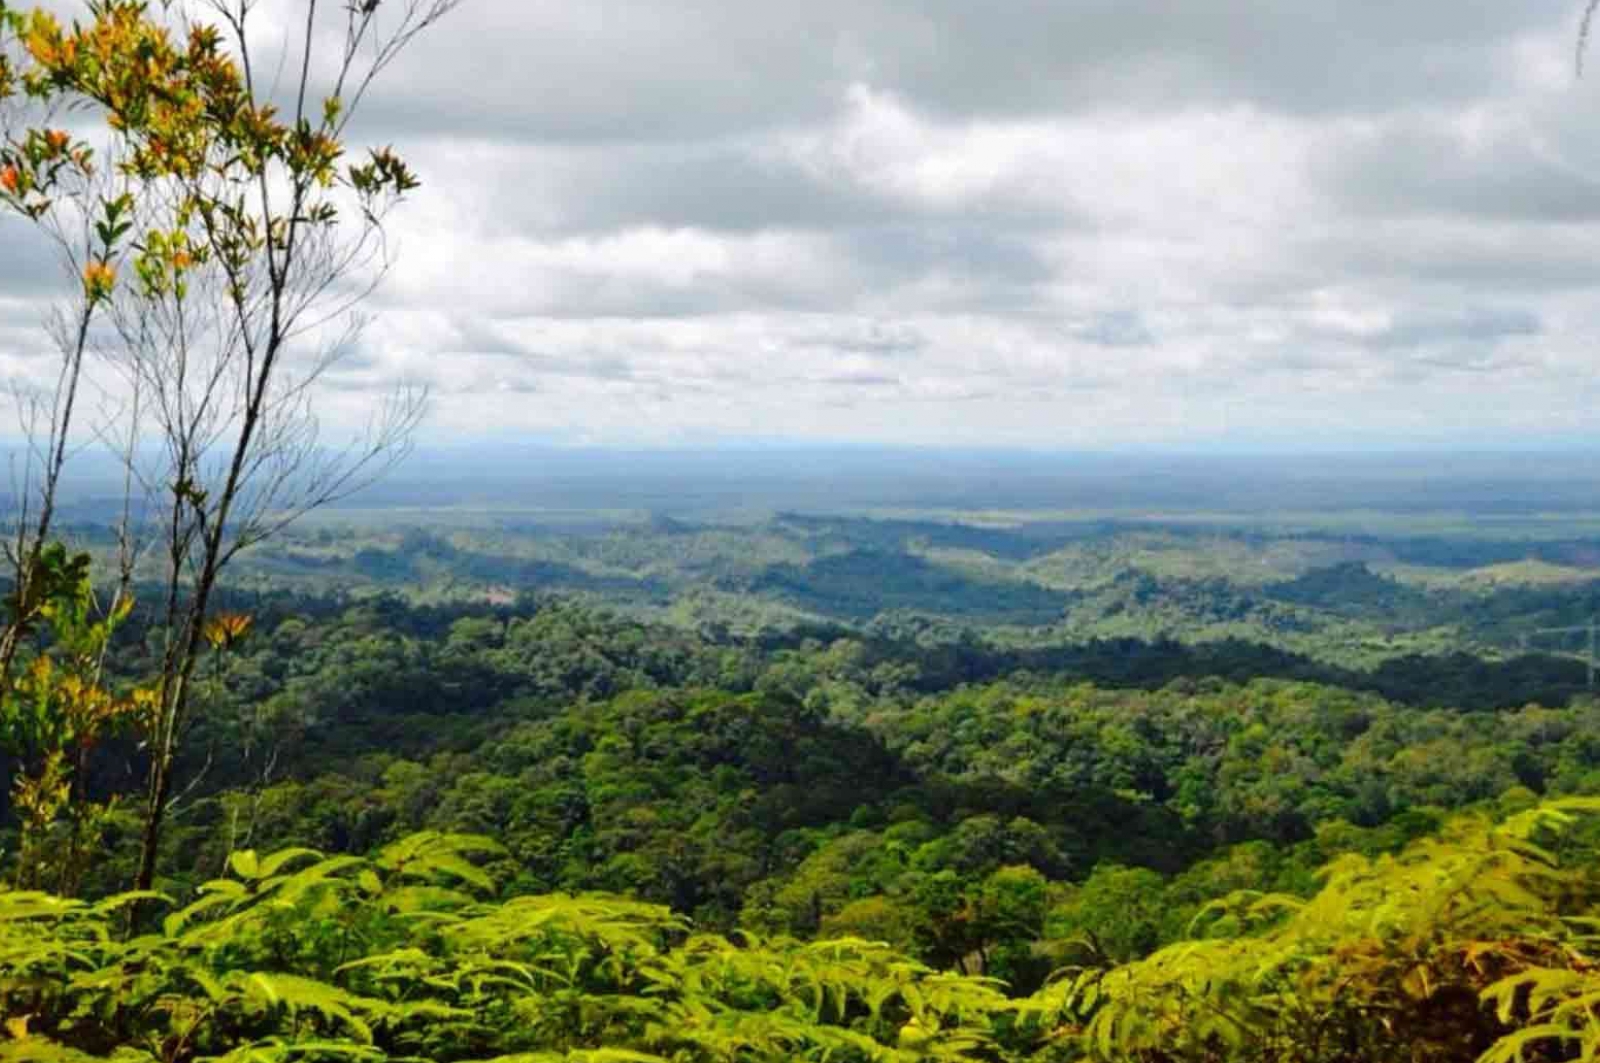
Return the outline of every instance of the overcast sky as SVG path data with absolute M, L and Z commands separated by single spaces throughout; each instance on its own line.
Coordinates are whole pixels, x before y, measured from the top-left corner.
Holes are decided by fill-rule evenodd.
M 406 152 L 426 183 L 395 223 L 400 256 L 361 352 L 328 383 L 329 417 L 346 420 L 397 378 L 428 380 L 435 392 L 430 439 L 506 434 L 585 443 L 700 444 L 722 440 L 813 440 L 1082 448 L 1434 446 L 1600 438 L 1600 72 L 1579 81 L 1572 66 L 1578 4 L 1555 0 L 784 0 L 470 0 L 390 70 L 358 133 Z M 45 277 L 10 222 L 0 229 L 0 362 L 22 372 Z

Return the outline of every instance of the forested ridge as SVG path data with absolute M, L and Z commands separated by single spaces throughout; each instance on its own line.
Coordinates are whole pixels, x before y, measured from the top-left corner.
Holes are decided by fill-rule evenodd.
M 1267 528 L 1261 514 L 1197 528 L 1179 522 L 1084 519 L 1068 522 L 1020 517 L 999 527 L 962 521 L 782 514 L 755 523 L 665 517 L 616 519 L 574 529 L 490 511 L 486 528 L 335 523 L 283 539 L 241 560 L 241 579 L 265 590 L 399 592 L 445 603 L 483 595 L 485 588 L 563 594 L 682 627 L 718 626 L 739 633 L 840 626 L 892 633 L 920 625 L 987 629 L 1013 647 L 1110 637 L 1204 645 L 1231 640 L 1263 644 L 1347 673 L 1374 671 L 1395 658 L 1463 653 L 1499 661 L 1518 656 L 1531 631 L 1584 623 L 1600 609 L 1600 536 L 1566 537 L 1528 517 L 1521 526 L 1423 538 L 1405 532 L 1357 535 L 1308 527 Z M 1578 641 L 1535 642 L 1535 651 L 1572 651 Z

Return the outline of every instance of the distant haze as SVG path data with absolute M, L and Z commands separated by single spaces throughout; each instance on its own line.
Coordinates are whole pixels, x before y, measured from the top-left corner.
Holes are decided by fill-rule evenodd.
M 384 508 L 456 506 L 507 509 L 636 510 L 673 514 L 741 511 L 883 509 L 1224 512 L 1327 511 L 1369 508 L 1395 512 L 1457 511 L 1481 514 L 1600 510 L 1600 455 L 1579 453 L 1242 455 L 1160 454 L 1097 455 L 1024 452 L 799 446 L 708 450 L 605 450 L 526 447 L 422 450 L 390 478 L 350 501 L 353 506 Z
M 629 511 L 670 515 L 765 514 L 785 510 L 827 512 L 880 510 L 1142 511 L 1171 515 L 1217 513 L 1327 512 L 1369 509 L 1398 513 L 1454 512 L 1472 515 L 1600 512 L 1600 453 L 1573 450 L 1485 453 L 1092 453 L 785 444 L 691 449 L 581 448 L 504 444 L 420 448 L 387 477 L 342 503 L 341 509 L 467 509 L 509 511 Z M 70 463 L 66 499 L 76 512 L 102 520 L 122 491 L 117 463 L 91 450 Z

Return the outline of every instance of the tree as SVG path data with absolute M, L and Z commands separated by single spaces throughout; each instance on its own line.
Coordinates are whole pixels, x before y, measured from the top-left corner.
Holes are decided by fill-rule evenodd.
M 1592 849 L 1580 848 L 1572 868 L 1562 868 L 1557 845 L 1600 806 L 1594 799 L 1567 799 L 1530 808 L 1499 822 L 1465 815 L 1398 854 L 1372 859 L 1349 853 L 1321 869 L 1322 888 L 1310 899 L 1245 891 L 1208 905 L 1191 923 L 1192 937 L 1131 963 L 1070 969 L 1031 1003 L 1057 1012 L 1056 1022 L 1078 1040 L 1083 1057 L 1102 1060 L 1309 1063 L 1353 1059 L 1477 1060 L 1481 1063 L 1595 1058 L 1600 1026 L 1593 1009 L 1597 991 L 1592 946 Z
M 1146 955 L 1161 944 L 1161 929 L 1168 907 L 1164 879 L 1149 869 L 1102 864 L 1050 916 L 1051 938 L 1080 941 L 1096 954 L 1121 962 L 1135 960 Z
M 101 678 L 109 639 L 131 609 L 132 554 L 125 521 L 119 529 L 117 590 L 108 603 L 97 599 L 87 557 L 53 541 L 58 496 L 78 409 L 93 326 L 109 298 L 110 257 L 126 228 L 127 203 L 94 167 L 90 148 L 49 125 L 18 129 L 13 103 L 24 84 L 9 37 L 35 28 L 0 2 L 0 203 L 33 222 L 77 282 L 50 314 L 45 330 L 59 357 L 54 385 L 38 392 L 12 385 L 26 449 L 12 463 L 13 522 L 1 547 L 9 580 L 0 627 L 0 749 L 11 758 L 12 777 L 8 797 L 20 829 L 13 880 L 19 887 L 47 886 L 70 894 L 80 883 L 112 807 L 89 798 L 84 782 L 91 753 L 100 742 L 145 714 L 152 693 L 148 688 L 115 694 Z M 98 219 L 82 209 L 96 201 Z
M 8 204 L 39 225 L 91 234 L 78 266 L 85 303 L 73 371 L 91 334 L 122 381 L 123 402 L 100 434 L 121 441 L 131 488 L 160 513 L 145 530 L 161 563 L 164 646 L 147 740 L 150 753 L 138 887 L 152 883 L 182 744 L 198 705 L 195 668 L 207 646 L 217 580 L 234 557 L 307 512 L 353 491 L 404 456 L 425 396 L 403 389 L 377 408 L 365 433 L 343 448 L 322 443 L 311 389 L 351 347 L 364 322 L 355 312 L 388 266 L 384 219 L 418 181 L 397 154 L 380 147 L 355 164 L 345 162 L 348 125 L 378 74 L 419 34 L 461 0 L 389 0 L 342 6 L 303 0 L 303 19 L 278 56 L 264 54 L 255 0 L 171 0 L 156 8 L 141 0 L 88 0 L 88 21 L 65 26 L 47 12 L 7 10 L 0 0 L 0 16 L 15 39 L 0 70 L 0 96 L 26 100 L 42 118 L 7 138 L 0 159 L 0 186 Z M 105 144 L 99 150 L 47 122 L 62 107 L 92 108 L 105 122 Z M 73 411 L 70 392 L 50 410 L 47 513 Z M 294 72 L 284 94 L 262 79 L 276 59 Z M 50 530 L 41 518 L 30 549 L 37 550 Z M 328 50 L 330 20 L 339 45 Z
M 39 625 L 47 632 L 48 650 L 37 652 L 0 691 L 0 750 L 15 759 L 9 797 L 21 831 L 14 880 L 18 888 L 49 888 L 69 896 L 76 892 L 95 854 L 113 803 L 91 800 L 85 789 L 88 757 L 101 741 L 147 711 L 154 698 L 149 687 L 115 693 L 102 678 L 107 646 L 117 626 L 127 618 L 131 600 L 123 596 L 102 616 L 96 605 L 86 555 L 70 556 L 60 544 L 52 544 L 33 557 L 28 577 Z M 33 623 L 24 624 L 14 602 L 6 634 L 33 629 Z

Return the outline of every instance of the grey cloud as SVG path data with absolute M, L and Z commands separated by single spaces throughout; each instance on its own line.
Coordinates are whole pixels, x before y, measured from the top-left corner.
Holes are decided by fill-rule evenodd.
M 808 13 L 808 5 L 762 5 L 596 0 L 579 6 L 558 0 L 465 5 L 404 56 L 372 99 L 362 121 L 381 130 L 492 130 L 503 137 L 528 141 L 643 141 L 699 137 L 815 118 L 829 106 L 828 87 L 818 85 L 818 75 L 826 70 L 834 33 L 819 12 Z
M 1304 319 L 1294 322 L 1285 339 L 1274 344 L 1236 346 L 1229 357 L 1199 370 L 1199 375 L 1238 382 L 1268 372 L 1286 381 L 1316 381 L 1318 386 L 1365 371 L 1400 384 L 1419 385 L 1443 373 L 1489 374 L 1537 365 L 1537 361 L 1520 342 L 1544 335 L 1547 330 L 1541 316 L 1531 310 L 1505 307 L 1478 307 L 1465 309 L 1421 309 L 1401 311 L 1380 327 L 1361 327 Z
M 55 353 L 47 338 L 37 329 L 7 327 L 0 324 L 0 354 L 21 362 L 37 362 L 42 373 L 47 367 L 44 362 L 54 360 Z
M 848 276 L 840 276 L 823 285 L 804 278 L 707 276 L 691 284 L 678 284 L 647 277 L 576 270 L 535 277 L 513 305 L 497 305 L 481 311 L 487 316 L 538 317 L 561 320 L 608 319 L 638 320 L 691 318 L 759 308 L 770 310 L 822 310 L 837 307 L 851 287 Z M 406 309 L 412 296 L 386 292 L 378 304 L 389 309 Z
M 1379 135 L 1355 144 L 1342 140 L 1328 149 L 1331 157 L 1321 172 L 1330 190 L 1343 204 L 1362 212 L 1393 216 L 1432 214 L 1496 220 L 1561 224 L 1600 221 L 1600 139 L 1591 129 L 1581 129 L 1575 146 L 1572 131 L 1532 128 L 1520 123 L 1495 135 L 1487 144 L 1442 125 L 1438 116 L 1393 120 Z M 1563 144 L 1560 156 L 1549 147 L 1552 138 Z M 1585 112 L 1584 123 L 1593 124 Z
M 1390 379 L 1400 384 L 1421 384 L 1441 373 L 1487 375 L 1502 374 L 1510 370 L 1521 369 L 1535 364 L 1533 359 L 1520 355 L 1506 356 L 1495 352 L 1465 347 L 1456 347 L 1429 354 L 1416 354 L 1397 360 L 1390 365 L 1388 372 Z
M 1344 347 L 1354 347 L 1377 353 L 1435 352 L 1442 347 L 1461 347 L 1490 354 L 1501 342 L 1538 336 L 1544 332 L 1544 323 L 1536 312 L 1518 308 L 1475 307 L 1462 310 L 1407 310 L 1394 315 L 1387 323 L 1377 328 L 1321 323 L 1302 324 L 1296 332 L 1300 343 L 1326 343 Z
M 506 330 L 489 322 L 468 318 L 458 318 L 451 322 L 459 337 L 456 347 L 458 353 L 504 357 L 511 363 L 507 372 L 535 376 L 561 376 L 616 381 L 637 379 L 637 372 L 627 359 L 598 350 L 591 350 L 574 355 L 558 355 L 539 350 L 535 345 L 523 342 L 509 335 Z M 447 357 L 454 351 L 441 352 Z
M 837 229 L 981 222 L 986 228 L 1035 233 L 1069 226 L 1088 230 L 1094 222 L 1062 204 L 1039 204 L 997 190 L 974 201 L 945 204 L 923 202 L 864 184 L 844 172 L 826 172 L 810 165 L 765 137 L 724 140 L 615 145 L 564 145 L 507 149 L 496 161 L 493 171 L 475 173 L 477 180 L 492 182 L 494 191 L 476 222 L 488 228 L 512 227 L 541 239 L 608 231 L 642 225 L 740 233 L 777 229 Z M 424 152 L 424 169 L 447 170 L 460 147 L 431 143 Z
M 30 229 L 19 219 L 0 212 L 0 297 L 39 297 L 63 290 L 66 283 L 63 262 L 40 235 Z
M 385 129 L 493 129 L 509 139 L 560 141 L 633 141 L 678 139 L 802 124 L 828 112 L 849 83 L 871 83 L 948 114 L 1040 114 L 1104 103 L 1160 108 L 1243 102 L 1308 113 L 1381 111 L 1402 103 L 1461 100 L 1501 89 L 1493 50 L 1510 36 L 1575 23 L 1575 6 L 1567 0 L 1420 0 L 1403 4 L 1379 0 L 1310 5 L 1301 0 L 1222 0 L 1177 4 L 1162 0 L 1012 0 L 998 5 L 961 0 L 814 0 L 806 4 L 756 4 L 731 0 L 595 0 L 578 6 L 555 0 L 467 5 L 402 59 L 367 117 Z
M 1135 310 L 1123 310 L 1099 314 L 1089 321 L 1069 328 L 1068 333 L 1075 338 L 1098 346 L 1109 347 L 1142 347 L 1154 343 L 1156 338 L 1139 312 Z
M 457 349 L 465 353 L 508 356 L 515 358 L 527 357 L 531 352 L 527 345 L 509 336 L 504 330 L 493 323 L 476 317 L 458 316 L 452 319 L 451 324 L 457 336 Z
M 1600 280 L 1594 249 L 1600 236 L 1600 225 L 1531 226 L 1486 219 L 1432 220 L 1426 217 L 1409 217 L 1377 223 L 1356 216 L 1342 224 L 1304 233 L 1286 232 L 1279 253 L 1281 260 L 1276 276 L 1303 289 L 1355 283 L 1444 290 L 1456 293 L 1530 296 L 1590 288 Z
M 799 277 L 750 276 L 746 277 L 706 277 L 691 285 L 677 285 L 637 279 L 587 278 L 563 284 L 542 301 L 531 301 L 529 306 L 551 317 L 683 318 L 752 310 L 800 310 L 821 311 L 837 307 L 849 285 L 845 276 L 823 284 Z
M 1333 325 L 1324 321 L 1302 321 L 1291 327 L 1288 338 L 1279 343 L 1235 349 L 1230 358 L 1197 371 L 1195 386 L 1228 389 L 1264 374 L 1308 389 L 1307 394 L 1319 394 L 1332 383 L 1366 378 L 1405 388 L 1425 387 L 1451 375 L 1492 376 L 1540 367 L 1540 359 L 1522 342 L 1545 335 L 1546 326 L 1537 312 L 1515 308 L 1480 307 L 1463 310 L 1427 309 L 1401 311 L 1380 328 Z
M 1257 350 L 1235 358 L 1250 373 L 1271 372 L 1287 376 L 1316 376 L 1344 371 L 1348 368 L 1348 358 L 1343 352 L 1325 343 L 1317 343 L 1315 338 L 1300 337 L 1294 343 L 1277 345 L 1265 350 Z
M 1247 0 L 1175 4 L 1161 0 L 1020 0 L 1002 5 L 973 4 L 962 0 L 911 1 L 866 6 L 880 15 L 859 38 L 860 51 L 875 61 L 880 83 L 956 113 L 1060 110 L 1105 100 L 1167 109 L 1204 103 L 1246 102 L 1308 113 L 1384 111 L 1399 102 L 1463 99 L 1496 90 L 1498 73 L 1488 60 L 1498 43 L 1515 33 L 1544 28 L 1574 9 L 1564 0 L 1509 4 L 1491 0 L 1394 4 L 1388 0 L 1351 0 L 1338 4 L 1309 5 L 1299 0 Z
M 823 382 L 832 385 L 873 388 L 896 387 L 902 383 L 900 377 L 871 372 L 847 373 L 833 374 L 824 378 Z
M 547 389 L 535 380 L 521 379 L 497 379 L 492 386 L 492 390 L 503 393 L 524 394 L 539 394 Z
M 895 358 L 916 354 L 928 347 L 929 339 L 923 331 L 911 325 L 888 323 L 875 320 L 812 330 L 802 334 L 794 340 L 796 346 L 837 352 Z
M 993 228 L 976 221 L 938 225 L 886 225 L 849 231 L 838 238 L 849 250 L 849 261 L 870 277 L 871 287 L 863 290 L 863 296 L 930 283 L 936 286 L 922 300 L 925 306 L 946 311 L 972 309 L 1003 313 L 1009 305 L 1027 307 L 1035 303 L 1038 288 L 1054 279 L 1057 271 L 1037 242 L 1020 233 Z
M 1543 323 L 1537 314 L 1527 310 L 1480 308 L 1445 314 L 1411 313 L 1403 314 L 1388 327 L 1363 340 L 1369 346 L 1392 349 L 1420 347 L 1440 343 L 1492 344 L 1510 338 L 1537 336 L 1543 332 Z
M 355 374 L 340 372 L 329 372 L 318 379 L 318 388 L 336 392 L 365 395 L 381 390 L 383 385 L 382 380 L 368 374 Z
M 777 157 L 759 157 L 753 144 L 716 144 L 705 146 L 663 145 L 622 147 L 612 150 L 588 148 L 535 155 L 519 195 L 531 187 L 543 194 L 538 203 L 526 200 L 522 211 L 510 210 L 511 215 L 529 217 L 539 231 L 558 234 L 613 229 L 642 224 L 738 231 L 791 227 L 831 228 L 872 223 L 893 215 L 908 216 L 908 207 L 878 193 L 827 181 Z

